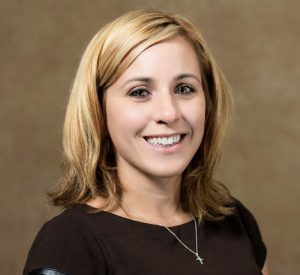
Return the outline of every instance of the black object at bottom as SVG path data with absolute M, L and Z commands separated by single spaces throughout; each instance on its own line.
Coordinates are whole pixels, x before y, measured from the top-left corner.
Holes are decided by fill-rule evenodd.
M 68 275 L 68 274 L 61 272 L 60 271 L 49 268 L 39 268 L 41 269 L 36 269 L 30 272 L 28 275 Z

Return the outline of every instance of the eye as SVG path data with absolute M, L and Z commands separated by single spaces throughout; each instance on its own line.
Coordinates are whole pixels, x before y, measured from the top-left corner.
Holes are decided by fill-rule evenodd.
M 128 95 L 132 97 L 141 98 L 145 97 L 149 94 L 148 91 L 147 91 L 143 89 L 136 89 L 138 90 L 131 91 Z
M 182 95 L 190 94 L 195 92 L 195 89 L 189 86 L 181 84 L 177 89 L 178 94 L 184 94 Z

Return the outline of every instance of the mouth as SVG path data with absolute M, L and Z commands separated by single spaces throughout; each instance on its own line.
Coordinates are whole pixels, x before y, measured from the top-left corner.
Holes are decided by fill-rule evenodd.
M 162 136 L 144 137 L 145 140 L 150 144 L 154 146 L 161 147 L 170 147 L 174 146 L 180 142 L 184 137 L 187 134 L 174 134 L 176 135 L 168 136 Z

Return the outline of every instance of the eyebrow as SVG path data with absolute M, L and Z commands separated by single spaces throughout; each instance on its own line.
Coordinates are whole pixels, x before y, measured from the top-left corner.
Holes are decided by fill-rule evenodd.
M 196 79 L 199 84 L 201 85 L 202 84 L 200 79 L 194 75 L 192 74 L 181 74 L 177 76 L 172 80 L 180 80 L 186 78 L 192 78 Z
M 131 82 L 137 81 L 142 82 L 149 83 L 154 82 L 156 81 L 152 78 L 150 77 L 146 77 L 140 76 L 142 77 L 135 77 L 128 80 L 123 84 L 121 88 L 125 87 L 125 86 Z M 201 80 L 199 78 L 192 74 L 184 73 L 186 74 L 180 74 L 173 78 L 173 81 L 176 81 L 181 80 L 187 78 L 193 78 L 201 85 L 202 85 Z

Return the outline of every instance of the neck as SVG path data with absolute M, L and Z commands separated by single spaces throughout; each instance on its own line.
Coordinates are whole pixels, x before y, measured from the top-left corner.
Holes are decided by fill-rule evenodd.
M 122 194 L 122 198 L 130 207 L 143 216 L 147 217 L 148 219 L 165 220 L 182 213 L 181 209 L 178 209 L 177 200 L 180 191 L 181 175 L 168 178 L 161 178 L 150 176 L 140 172 L 140 170 L 134 169 L 136 170 L 122 168 L 124 169 L 118 169 L 118 176 L 124 191 Z M 120 199 L 120 205 L 131 218 L 137 218 L 135 213 L 124 203 Z

